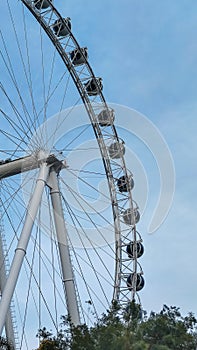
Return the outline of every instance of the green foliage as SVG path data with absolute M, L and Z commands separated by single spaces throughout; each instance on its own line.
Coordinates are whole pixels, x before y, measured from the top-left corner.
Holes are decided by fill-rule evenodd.
M 130 302 L 125 310 L 121 310 L 117 303 L 113 303 L 111 307 L 92 328 L 88 328 L 86 324 L 75 327 L 72 325 L 69 332 L 69 320 L 62 316 L 62 325 L 65 329 L 61 330 L 55 337 L 44 328 L 38 332 L 41 341 L 40 347 L 36 350 L 127 350 L 196 350 L 197 340 L 196 326 L 197 321 L 191 312 L 186 317 L 182 317 L 180 311 L 177 307 L 169 307 L 164 305 L 160 313 L 151 312 L 150 317 L 142 317 L 143 313 L 140 306 L 134 302 Z
M 66 331 L 64 331 L 62 330 L 57 333 L 57 336 L 53 336 L 53 334 L 52 333 L 47 331 L 45 327 L 38 331 L 37 337 L 39 337 L 40 341 L 40 345 L 38 349 L 36 350 L 65 350 L 70 349 L 69 345 L 69 341 L 67 336 L 66 335 Z
M 151 348 L 151 350 L 172 350 L 170 348 L 164 345 L 153 345 Z
M 169 307 L 164 304 L 162 311 L 158 314 L 152 312 L 147 320 L 141 323 L 138 332 L 138 337 L 141 338 L 151 345 L 161 345 L 165 346 L 170 349 L 175 350 L 181 350 L 185 349 L 190 350 L 196 349 L 196 339 L 195 326 L 197 322 L 195 318 L 191 312 L 186 318 L 182 317 L 178 308 L 174 307 Z
M 0 350 L 14 350 L 13 347 L 5 338 L 1 337 L 0 338 Z
M 94 349 L 94 343 L 88 328 L 86 325 L 82 325 L 80 326 L 79 326 L 74 329 L 73 328 L 73 333 L 70 347 L 73 349 L 71 350 L 75 350 L 79 349 L 79 343 L 80 345 L 80 349 L 83 350 L 90 350 Z
M 148 344 L 147 344 L 143 341 L 137 341 L 136 343 L 132 345 L 132 350 L 148 350 Z

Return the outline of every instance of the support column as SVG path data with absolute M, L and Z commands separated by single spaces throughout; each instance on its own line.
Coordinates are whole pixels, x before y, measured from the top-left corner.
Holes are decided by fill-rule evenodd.
M 63 283 L 64 285 L 68 311 L 71 321 L 75 326 L 80 324 L 80 319 L 78 305 L 77 303 L 76 290 L 74 282 L 74 278 L 69 248 L 67 231 L 65 223 L 62 205 L 61 198 L 57 176 L 57 172 L 56 172 L 55 168 L 51 168 L 48 186 L 49 184 L 52 204 L 55 224 L 58 243 L 60 258 L 61 262 Z
M 40 170 L 39 174 L 33 194 L 29 204 L 26 216 L 24 225 L 15 253 L 10 270 L 3 292 L 2 297 L 0 303 L 0 334 L 1 336 L 4 327 L 7 314 L 10 304 L 12 298 L 20 271 L 24 258 L 29 240 L 38 209 L 40 204 L 43 191 L 45 185 L 48 177 L 49 171 L 49 167 L 45 162 L 40 165 Z

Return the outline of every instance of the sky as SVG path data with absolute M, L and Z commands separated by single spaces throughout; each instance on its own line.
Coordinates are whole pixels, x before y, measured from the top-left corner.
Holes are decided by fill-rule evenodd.
M 196 14 L 197 6 L 196 1 L 176 0 L 170 1 L 142 0 L 138 1 L 128 0 L 119 1 L 115 0 L 109 0 L 96 2 L 88 1 L 68 1 L 58 4 L 62 14 L 71 17 L 73 31 L 81 45 L 88 47 L 89 59 L 94 69 L 95 74 L 103 78 L 104 94 L 107 101 L 125 106 L 135 110 L 147 117 L 158 129 L 163 136 L 170 150 L 174 162 L 176 178 L 176 184 L 173 202 L 170 210 L 163 224 L 152 235 L 148 231 L 149 224 L 157 201 L 160 185 L 156 164 L 148 149 L 135 140 L 129 137 L 125 141 L 138 157 L 144 166 L 149 188 L 147 205 L 139 224 L 139 228 L 144 240 L 145 254 L 141 260 L 146 284 L 144 289 L 140 293 L 141 301 L 145 310 L 152 310 L 159 311 L 164 303 L 180 307 L 183 313 L 191 311 L 197 314 L 196 303 L 197 282 L 196 271 L 196 248 L 197 244 L 196 201 L 197 188 L 196 183 L 196 149 L 197 145 L 196 132 L 196 107 L 197 75 L 196 70 L 197 50 L 196 33 L 197 27 Z M 168 176 L 168 168 L 165 175 Z
M 139 294 L 143 308 L 148 311 L 160 311 L 163 304 L 178 306 L 184 314 L 192 310 L 197 316 L 196 299 L 197 288 L 196 265 L 197 261 L 196 252 L 197 242 L 196 205 L 197 189 L 195 180 L 197 171 L 196 156 L 197 141 L 196 136 L 196 107 L 197 75 L 196 71 L 197 51 L 196 35 L 197 25 L 197 3 L 193 0 L 167 0 L 163 1 L 153 0 L 109 0 L 93 2 L 89 0 L 57 0 L 53 2 L 62 16 L 71 18 L 73 32 L 82 47 L 88 46 L 89 61 L 96 75 L 103 78 L 103 91 L 106 101 L 116 107 L 119 112 L 115 120 L 119 135 L 124 139 L 126 147 L 126 160 L 128 167 L 133 173 L 135 184 L 133 193 L 141 214 L 141 219 L 137 227 L 144 241 L 145 254 L 139 259 L 144 272 L 145 286 Z M 175 188 L 168 186 L 163 199 L 169 201 L 169 190 L 173 200 L 165 219 L 154 232 L 150 232 L 151 219 L 156 209 L 161 189 L 161 178 L 169 184 L 175 182 Z M 36 55 L 36 43 L 32 42 L 31 48 Z M 165 145 L 167 151 L 162 152 L 160 142 Z M 175 178 L 171 171 L 174 166 Z M 38 74 L 35 69 L 35 80 Z M 166 162 L 169 156 L 171 163 Z

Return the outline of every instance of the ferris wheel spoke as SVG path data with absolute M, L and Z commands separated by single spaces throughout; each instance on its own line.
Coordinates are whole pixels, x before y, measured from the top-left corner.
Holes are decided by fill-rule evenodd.
M 35 131 L 38 126 L 38 118 L 36 108 L 36 104 L 34 98 L 34 91 L 33 86 L 32 75 L 30 59 L 29 43 L 28 36 L 28 28 L 26 23 L 25 10 L 23 6 L 22 7 L 22 11 L 23 23 L 24 31 L 25 43 L 27 62 L 27 71 L 26 75 L 28 76 L 28 83 L 31 99 L 33 115 L 33 124 L 35 129 Z
M 24 59 L 24 49 L 22 52 L 21 44 L 19 40 L 18 36 L 14 19 L 9 2 L 10 1 L 7 1 L 8 5 L 9 15 L 11 20 L 12 26 L 18 49 L 19 53 L 19 55 L 22 65 L 24 73 L 27 83 L 28 88 L 31 98 L 34 114 L 35 112 L 35 104 L 33 98 L 32 84 L 31 77 L 31 73 L 29 64 L 28 45 L 26 40 L 27 38 L 27 30 L 25 22 L 25 18 L 24 9 L 22 9 L 22 15 L 25 40 L 26 45 L 27 61 L 27 68 Z M 31 127 L 33 127 L 33 125 L 31 125 L 31 118 L 28 113 L 27 115 L 29 118 Z M 15 81 L 17 80 L 15 79 L 14 79 Z M 25 101 L 24 104 L 25 106 Z
M 28 284 L 26 297 L 25 304 L 23 319 L 22 325 L 22 329 L 20 343 L 20 348 L 22 348 L 23 343 L 25 334 L 25 330 L 27 315 L 29 304 L 30 295 L 32 287 L 32 273 L 30 273 L 28 277 L 29 284 L 28 282 Z M 35 249 L 36 247 L 35 244 L 33 248 L 32 261 L 29 267 L 31 272 L 33 270 L 33 266 L 35 257 Z M 35 302 L 35 298 L 33 298 L 34 300 Z
M 100 192 L 100 191 L 88 181 L 88 179 L 93 179 L 97 178 L 99 179 L 103 179 L 104 174 L 90 171 L 86 171 L 79 169 L 72 169 L 68 168 L 68 172 L 70 172 L 74 177 L 78 179 L 79 182 L 81 182 L 91 189 L 92 189 L 95 195 L 95 196 L 101 193 Z M 103 198 L 106 198 L 103 201 L 109 204 L 110 198 L 104 193 L 102 193 Z M 87 197 L 91 199 L 96 199 L 96 198 L 88 196 L 87 194 L 82 194 L 82 197 Z M 80 172 L 80 176 L 78 175 Z M 88 149 L 87 149 L 88 151 L 90 150 Z M 83 178 L 82 176 L 83 173 Z M 84 152 L 84 149 L 83 150 Z
M 36 246 L 37 253 L 39 254 L 40 261 L 51 282 L 53 282 L 53 286 L 55 293 L 53 294 L 57 294 L 59 299 L 61 300 L 62 304 L 66 304 L 65 303 L 64 299 L 57 287 L 55 281 L 54 275 L 60 279 L 61 279 L 61 275 L 59 271 L 59 266 L 56 267 L 54 263 L 53 262 L 53 258 L 51 261 L 51 256 L 48 255 L 39 243 L 40 242 L 36 242 L 36 238 L 32 237 L 32 242 L 35 242 Z M 50 240 L 51 244 L 51 249 L 55 249 L 53 250 L 56 251 L 56 256 L 58 250 L 55 235 L 53 239 L 52 236 Z M 34 273 L 34 279 L 36 282 L 38 290 L 39 289 L 41 289 L 41 284 L 40 286 L 39 277 L 38 279 Z M 42 293 L 42 299 L 44 299 L 44 293 Z M 30 267 L 30 264 L 27 259 L 28 266 L 29 265 Z M 58 261 L 58 265 L 61 264 Z M 51 275 L 51 271 L 52 269 L 52 273 Z M 53 226 L 52 229 L 54 229 Z M 56 301 L 56 299 L 53 300 Z
M 20 211 L 17 204 L 13 206 L 13 202 L 15 198 L 15 195 L 11 194 L 10 196 L 9 201 L 8 203 L 5 203 L 5 201 L 1 200 L 2 206 L 3 211 L 2 212 L 1 219 L 3 220 L 7 218 L 11 226 L 14 233 L 14 236 L 18 237 L 17 232 L 24 219 L 25 214 Z M 14 218 L 18 217 L 17 225 L 13 223 L 13 215 L 14 217 Z M 11 217 L 10 212 L 10 211 L 10 207 L 12 207 L 13 213 L 12 219 Z M 7 197 L 6 200 L 7 201 L 8 201 Z M 19 203 L 20 204 L 21 204 L 20 200 Z
M 21 190 L 23 190 L 24 192 L 24 194 L 26 194 L 25 190 L 24 189 L 24 184 L 17 184 L 19 183 L 13 180 L 13 182 L 10 181 L 9 183 L 2 181 L 1 181 L 4 192 L 5 198 L 3 202 L 4 207 L 4 211 L 7 212 L 11 205 L 11 207 L 16 209 L 16 213 L 19 218 L 20 218 L 22 213 L 27 210 L 26 204 L 24 202 L 22 198 L 21 200 Z M 23 210 L 21 213 L 21 209 Z
M 74 110 L 75 106 L 77 106 L 81 100 L 82 99 L 78 98 L 73 105 L 72 109 L 67 113 L 64 113 L 64 115 L 62 119 L 61 112 L 62 112 L 63 100 L 58 113 L 58 115 L 56 119 L 56 124 L 52 133 L 51 131 L 49 136 L 45 135 L 45 139 L 46 139 L 44 146 L 45 147 L 47 147 L 48 142 L 50 141 L 51 144 L 54 144 L 58 133 L 62 126 L 69 117 L 71 110 Z M 71 143 L 78 139 L 82 134 L 90 128 L 89 124 L 88 126 L 86 126 L 84 130 L 74 138 L 72 139 Z M 65 152 L 63 151 L 68 149 L 65 146 L 62 150 L 58 150 L 54 147 L 56 151 L 60 152 L 58 153 Z M 43 123 L 43 133 L 44 135 L 45 126 Z M 67 86 L 65 89 L 64 96 L 66 96 L 66 92 Z
M 93 264 L 87 249 L 83 241 L 83 236 L 82 238 L 81 231 L 84 235 L 84 237 L 86 237 L 92 248 L 95 253 L 100 261 L 103 265 L 105 269 L 108 273 L 108 278 L 109 276 L 112 280 L 113 282 L 113 277 L 111 273 L 107 267 L 104 263 L 97 250 L 98 247 L 97 246 L 86 234 L 85 230 L 84 230 L 82 225 L 79 220 L 74 213 L 72 209 L 68 204 L 69 203 L 65 203 L 65 204 L 72 220 L 72 222 L 76 230 L 80 241 L 83 247 L 85 253 L 88 259 L 89 263 L 97 276 L 97 272 Z M 107 244 L 112 251 L 114 251 L 113 250 L 110 245 Z M 79 229 L 78 229 L 76 224 L 78 224 Z M 99 235 L 99 231 L 98 229 L 98 233 Z M 71 238 L 70 236 L 70 240 L 71 242 Z M 64 201 L 65 202 L 65 198 Z
M 84 197 L 81 196 L 80 200 L 81 198 L 82 204 L 79 200 L 78 197 L 78 193 L 72 188 L 62 180 L 62 181 L 66 186 L 66 187 L 71 194 L 74 199 L 75 199 L 76 203 L 78 203 L 79 207 L 83 210 L 83 205 L 87 205 L 87 207 L 93 211 L 95 211 L 93 212 L 99 216 L 104 222 L 106 224 L 113 229 L 113 223 L 101 213 L 94 208 L 95 207 L 88 202 L 90 201 L 86 201 Z M 84 214 L 92 224 L 102 237 L 104 239 L 102 232 L 99 228 L 99 226 L 102 227 L 102 226 L 97 224 L 97 226 L 91 217 L 88 213 L 89 212 L 84 211 Z M 108 243 L 107 239 L 106 241 L 105 239 L 105 243 Z
M 21 151 L 25 152 L 25 147 L 24 149 L 22 145 L 24 142 L 24 140 L 22 140 L 12 134 L 9 133 L 3 130 L 0 130 L 0 132 L 6 140 L 8 140 L 12 142 L 12 144 L 16 146 L 14 150 L 15 151 L 9 152 L 7 150 L 5 151 L 0 151 L 1 152 L 5 154 L 9 154 L 9 156 L 13 157 L 16 151 L 17 152 L 19 148 Z M 8 160 L 10 159 L 12 158 L 8 158 Z
M 1 109 L 0 111 L 2 115 L 2 119 L 3 117 L 9 124 L 9 125 L 13 130 L 16 134 L 18 136 L 13 135 L 13 137 L 19 138 L 20 142 L 24 142 L 25 138 L 26 135 L 27 137 L 27 134 L 25 130 L 20 127 L 20 125 L 13 120 Z M 5 130 L 1 130 L 2 133 L 7 133 L 7 131 Z M 21 131 L 23 135 L 24 134 L 23 138 L 21 135 Z M 13 104 L 12 107 L 14 107 Z M 18 113 L 17 114 L 18 116 Z
M 113 282 L 114 280 L 112 275 L 109 276 L 109 272 L 107 276 L 106 277 L 102 274 L 95 268 L 96 273 L 99 277 L 102 281 L 103 280 L 108 283 L 110 287 L 113 287 Z M 78 260 L 80 259 L 81 261 L 89 267 L 91 268 L 91 264 L 76 250 L 72 247 L 73 252 L 75 250 L 75 253 L 78 258 Z M 111 277 L 110 278 L 110 281 L 109 278 L 108 279 L 107 277 Z M 72 245 L 72 243 L 70 244 Z M 112 259 L 112 256 L 111 257 Z
M 86 259 L 81 257 L 73 246 L 72 242 L 72 238 L 70 236 L 70 243 L 72 247 L 72 250 L 74 253 L 75 258 L 77 262 L 78 268 L 80 268 L 80 274 L 84 281 L 88 280 L 87 279 L 87 273 L 85 277 L 82 268 L 81 270 L 81 265 L 80 261 L 82 262 L 83 260 L 84 266 L 86 266 L 84 269 L 85 272 L 88 266 L 93 273 L 95 277 L 95 281 L 97 281 L 100 292 L 103 296 L 106 304 L 107 301 L 107 306 L 109 306 L 110 302 L 103 287 L 103 283 L 101 283 L 105 280 L 108 284 L 112 286 L 113 284 L 113 277 L 111 273 L 101 258 L 101 257 L 94 245 L 92 244 L 92 240 L 90 243 L 95 255 L 104 267 L 108 277 L 109 278 L 105 277 L 97 271 L 94 265 L 94 258 L 92 258 L 88 252 L 88 250 L 84 244 L 83 239 L 82 237 L 81 239 L 81 234 L 74 223 L 76 222 L 85 235 L 83 228 L 79 222 L 79 221 L 75 216 L 71 208 L 68 208 L 68 204 L 66 202 L 65 206 L 66 205 L 72 219 L 73 225 L 74 225 L 77 232 L 78 232 L 78 236 L 82 245 L 83 249 Z M 85 282 L 86 287 L 92 304 L 94 304 L 93 299 L 90 295 L 90 288 L 92 292 L 92 288 L 87 284 L 89 283 Z M 100 298 L 98 298 L 98 294 L 94 293 L 94 297 L 97 296 L 97 300 L 99 300 L 102 305 L 104 305 L 103 300 L 102 302 Z M 110 279 L 111 283 L 109 281 Z M 75 265 L 74 268 L 75 270 Z
M 53 323 L 54 326 L 57 331 L 58 327 L 56 320 L 56 317 L 54 317 L 51 311 L 51 306 L 48 302 L 45 295 L 46 291 L 45 290 L 43 291 L 41 287 L 40 289 L 40 283 L 38 279 L 37 279 L 35 274 L 31 268 L 31 267 L 28 261 L 26 261 L 26 262 L 29 267 L 28 267 L 31 272 L 32 280 L 34 280 L 34 284 L 36 285 L 37 289 L 39 292 L 39 298 L 41 299 L 44 306 L 47 311 L 47 314 L 50 319 Z M 39 306 L 35 304 L 34 306 L 36 307 L 38 315 L 41 317 L 41 313 L 39 309 Z M 34 295 L 34 292 L 32 288 L 32 295 Z M 37 299 L 33 297 L 34 301 L 35 300 Z M 39 328 L 39 325 L 38 326 Z
M 22 117 L 21 113 L 19 113 L 16 107 L 10 99 L 2 83 L 0 83 L 0 88 L 7 101 L 15 115 L 17 122 L 16 122 L 9 117 L 8 114 L 1 110 L 1 112 L 3 116 L 9 124 L 17 134 L 19 137 L 20 133 L 21 131 L 24 136 L 21 137 L 27 136 L 29 132 L 29 128 L 27 128 L 27 125 L 24 119 L 24 117 Z M 18 129 L 17 127 L 18 125 Z
M 30 132 L 31 128 L 29 123 L 30 117 L 30 116 L 25 104 L 24 100 L 20 92 L 20 89 L 17 82 L 11 61 L 10 62 L 10 58 L 8 55 L 4 40 L 2 37 L 2 33 L 1 35 L 2 41 L 4 45 L 4 48 L 6 53 L 6 57 L 4 57 L 2 52 L 0 52 L 1 57 L 6 69 L 9 76 L 13 84 L 13 86 L 15 89 L 20 102 L 24 113 L 25 117 L 21 117 L 21 113 L 19 116 L 17 114 L 17 118 L 19 117 L 21 122 L 23 123 L 23 127 L 25 131 L 26 127 Z M 13 104 L 8 97 L 8 95 L 4 88 L 2 84 L 1 83 L 1 88 L 3 91 L 8 100 L 11 104 L 13 107 Z

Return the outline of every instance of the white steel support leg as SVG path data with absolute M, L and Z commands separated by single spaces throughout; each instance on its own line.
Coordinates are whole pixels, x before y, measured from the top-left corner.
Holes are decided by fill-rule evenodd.
M 0 335 L 1 335 L 4 327 L 7 314 L 17 281 L 26 251 L 27 247 L 30 237 L 32 229 L 40 203 L 44 187 L 46 183 L 48 177 L 49 171 L 49 166 L 45 163 L 41 163 L 40 170 L 36 185 L 31 199 L 28 208 L 23 229 L 18 243 L 12 263 L 8 277 L 5 285 L 0 303 Z
M 76 291 L 72 266 L 69 248 L 68 241 L 67 231 L 64 218 L 61 198 L 57 176 L 56 169 L 52 168 L 50 173 L 48 186 L 52 189 L 50 191 L 52 203 L 55 224 L 58 243 L 60 257 L 62 269 L 62 275 L 65 291 L 66 299 L 67 303 L 68 313 L 71 319 L 71 322 L 75 325 L 79 325 L 80 323 L 79 311 L 77 302 Z

